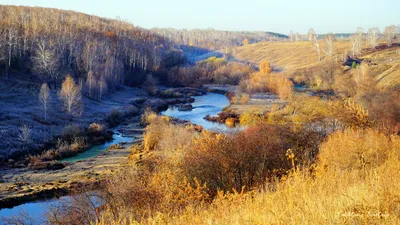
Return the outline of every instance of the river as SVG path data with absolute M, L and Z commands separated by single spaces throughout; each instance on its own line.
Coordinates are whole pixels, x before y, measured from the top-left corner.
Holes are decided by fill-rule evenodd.
M 179 111 L 177 107 L 171 106 L 165 111 L 161 114 L 168 116 L 178 118 L 183 120 L 187 120 L 197 125 L 201 125 L 204 129 L 217 130 L 225 131 L 225 130 L 229 129 L 225 124 L 221 124 L 208 121 L 203 118 L 207 115 L 215 116 L 219 113 L 226 107 L 230 105 L 230 103 L 227 97 L 221 94 L 212 93 L 208 93 L 201 96 L 196 96 L 194 102 L 192 103 L 193 109 L 189 111 Z
M 215 116 L 231 103 L 223 94 L 208 93 L 201 96 L 195 96 L 195 102 L 192 103 L 193 109 L 190 111 L 179 111 L 177 107 L 170 106 L 166 111 L 162 112 L 163 115 L 169 116 L 189 121 L 195 124 L 200 125 L 205 129 L 224 131 L 228 130 L 229 128 L 223 124 L 215 123 L 206 120 L 203 118 L 207 115 Z M 9 209 L 0 209 L 0 225 L 7 224 L 4 220 L 5 218 L 18 217 L 22 214 L 27 214 L 36 220 L 32 223 L 27 224 L 43 224 L 45 220 L 45 215 L 48 208 L 55 205 L 59 204 L 63 201 L 68 201 L 72 198 L 68 196 L 64 196 L 59 199 L 52 199 L 26 203 Z M 61 161 L 72 163 L 81 160 L 85 160 L 94 157 L 107 150 L 112 145 L 124 142 L 130 142 L 134 138 L 126 137 L 116 132 L 113 136 L 113 140 L 104 144 L 95 146 L 73 157 L 67 158 Z

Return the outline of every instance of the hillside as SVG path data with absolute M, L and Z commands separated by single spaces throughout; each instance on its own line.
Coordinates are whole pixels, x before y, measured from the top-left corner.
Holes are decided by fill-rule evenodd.
M 382 87 L 389 86 L 394 86 L 400 84 L 400 47 L 392 47 L 392 48 L 379 51 L 368 54 L 362 56 L 362 59 L 370 60 L 374 65 L 372 66 L 372 70 L 376 71 L 377 76 L 375 77 L 378 81 L 378 86 Z
M 234 50 L 236 51 L 235 58 L 242 61 L 247 61 L 256 64 L 266 60 L 271 62 L 272 67 L 277 71 L 282 71 L 290 74 L 301 68 L 312 68 L 319 65 L 318 59 L 318 55 L 311 42 L 297 42 L 291 43 L 287 42 L 279 43 L 272 43 L 262 42 L 238 47 Z M 400 83 L 400 53 L 400 47 L 394 46 L 393 47 L 380 49 L 373 51 L 369 49 L 365 49 L 363 54 L 358 58 L 369 61 L 371 74 L 376 77 L 379 86 L 394 86 Z M 344 54 L 349 54 L 351 46 L 350 41 L 341 41 L 336 43 L 336 51 L 335 55 L 337 59 L 342 60 Z M 320 41 L 321 50 L 325 48 L 325 43 Z M 322 52 L 322 62 L 326 56 Z
M 158 69 L 162 66 L 164 58 L 171 45 L 168 39 L 155 34 L 148 30 L 137 27 L 125 21 L 108 19 L 76 12 L 47 8 L 15 6 L 9 6 L 1 5 L 0 10 L 0 71 L 6 81 L 12 69 L 26 74 L 30 78 L 37 77 L 39 80 L 56 83 L 60 82 L 65 74 L 72 73 L 76 78 L 85 80 L 90 70 L 96 83 L 105 82 L 112 93 L 119 84 L 137 84 L 144 80 L 143 75 L 146 71 L 153 71 Z
M 264 42 L 260 43 L 250 44 L 236 48 L 235 58 L 240 60 L 247 61 L 258 64 L 263 61 L 267 60 L 270 61 L 272 66 L 277 70 L 289 71 L 309 66 L 316 64 L 318 59 L 318 55 L 313 46 L 311 42 L 297 42 L 289 43 L 291 42 L 271 43 Z M 338 42 L 336 48 L 337 46 L 337 55 L 343 54 L 345 50 L 350 48 L 350 42 Z M 325 45 L 321 40 L 320 44 L 322 49 L 325 49 Z

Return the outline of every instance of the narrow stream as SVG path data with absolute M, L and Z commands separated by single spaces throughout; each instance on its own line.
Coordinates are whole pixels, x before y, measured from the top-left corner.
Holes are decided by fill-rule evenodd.
M 188 120 L 193 123 L 202 126 L 206 129 L 225 131 L 229 129 L 228 127 L 223 124 L 215 123 L 202 119 L 207 115 L 215 116 L 231 103 L 229 101 L 225 95 L 212 93 L 207 93 L 206 95 L 194 97 L 196 102 L 192 103 L 194 109 L 190 111 L 179 111 L 177 107 L 170 106 L 166 111 L 162 112 L 163 115 L 174 117 L 185 120 Z M 48 208 L 53 205 L 61 204 L 61 201 L 67 201 L 72 198 L 68 196 L 64 196 L 59 199 L 52 199 L 34 202 L 31 202 L 16 206 L 10 209 L 0 209 L 0 225 L 6 224 L 5 218 L 19 217 L 21 213 L 29 215 L 35 219 L 34 223 L 27 223 L 30 224 L 43 224 L 46 218 L 45 214 Z M 113 140 L 101 145 L 95 146 L 88 150 L 73 157 L 67 158 L 61 161 L 72 163 L 77 161 L 84 160 L 94 157 L 107 150 L 112 145 L 124 142 L 129 142 L 133 140 L 133 138 L 121 136 L 123 135 L 116 133 L 113 136 Z
M 111 146 L 119 143 L 130 142 L 135 138 L 123 136 L 122 134 L 118 133 L 114 133 L 113 136 L 113 140 L 107 142 L 103 144 L 94 146 L 91 148 L 75 156 L 67 158 L 60 160 L 62 162 L 74 163 L 75 162 L 88 159 L 96 156 L 104 152 Z

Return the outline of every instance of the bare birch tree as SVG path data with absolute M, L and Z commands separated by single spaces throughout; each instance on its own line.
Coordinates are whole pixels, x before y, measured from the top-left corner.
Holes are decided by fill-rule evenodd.
M 308 40 L 312 42 L 313 40 L 313 38 L 316 34 L 315 30 L 312 28 L 310 28 L 307 33 L 308 39 Z
M 59 79 L 58 75 L 60 68 L 58 57 L 56 56 L 55 52 L 47 48 L 46 44 L 43 40 L 42 42 L 38 44 L 38 48 L 35 52 L 35 56 L 33 57 L 34 69 L 42 78 L 46 80 L 51 79 L 55 82 Z
M 313 46 L 316 51 L 317 51 L 318 55 L 318 62 L 321 61 L 321 50 L 317 37 L 316 33 L 314 36 L 313 34 Z
M 290 42 L 293 42 L 294 40 L 294 33 L 292 30 L 290 31 L 288 37 L 289 35 Z
M 93 96 L 93 92 L 95 81 L 94 74 L 93 76 L 93 72 L 91 69 L 88 73 L 87 77 L 86 84 L 88 88 L 88 92 L 89 92 L 88 94 L 91 99 Z
M 16 28 L 12 26 L 10 26 L 7 31 L 6 36 L 7 55 L 6 72 L 6 80 L 8 80 L 9 76 L 9 72 L 11 65 L 11 61 L 13 54 L 14 47 L 17 43 L 18 32 Z
M 393 25 L 385 27 L 384 34 L 385 39 L 388 47 L 391 47 L 393 43 L 393 40 L 396 34 L 396 26 Z
M 47 83 L 43 83 L 40 90 L 39 96 L 39 100 L 42 105 L 43 113 L 44 113 L 45 121 L 47 121 L 47 115 L 48 111 L 49 103 L 51 99 L 49 87 L 48 87 Z
M 373 27 L 368 30 L 368 41 L 372 49 L 374 50 L 378 44 L 378 40 L 380 33 L 380 32 L 378 27 Z
M 330 57 L 332 57 L 335 51 L 335 48 L 334 43 L 336 39 L 335 40 L 335 35 L 331 33 L 330 33 L 325 36 L 325 38 L 326 50 L 324 50 L 325 54 L 326 54 Z

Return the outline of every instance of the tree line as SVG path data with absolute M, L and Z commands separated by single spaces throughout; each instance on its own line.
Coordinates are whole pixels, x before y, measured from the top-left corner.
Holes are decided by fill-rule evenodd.
M 250 43 L 254 43 L 264 41 L 282 41 L 288 37 L 285 35 L 271 32 L 255 31 L 257 32 L 241 31 L 226 31 L 211 29 L 196 29 L 190 30 L 184 29 L 162 28 L 153 28 L 152 31 L 173 41 L 176 45 L 181 46 L 179 45 L 191 46 L 211 50 L 218 50 L 243 45 Z

